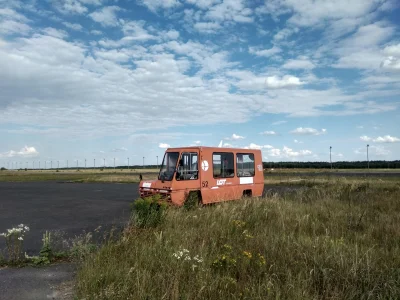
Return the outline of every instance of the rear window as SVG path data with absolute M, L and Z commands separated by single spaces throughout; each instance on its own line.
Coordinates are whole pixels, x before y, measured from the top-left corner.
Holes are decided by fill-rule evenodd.
M 236 161 L 237 167 L 237 176 L 240 177 L 251 177 L 255 175 L 255 165 L 254 154 L 250 153 L 238 153 L 237 156 L 237 163 Z

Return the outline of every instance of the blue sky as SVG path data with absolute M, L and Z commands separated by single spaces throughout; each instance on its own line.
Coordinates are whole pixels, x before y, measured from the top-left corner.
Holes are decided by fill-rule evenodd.
M 225 147 L 245 147 L 262 149 L 264 161 L 329 161 L 329 146 L 332 146 L 332 160 L 366 160 L 366 144 L 369 144 L 370 159 L 387 160 L 400 159 L 400 33 L 400 2 L 389 0 L 335 0 L 327 1 L 297 0 L 149 0 L 132 1 L 103 0 L 0 0 L 0 164 L 53 161 L 72 164 L 106 160 L 106 165 L 121 164 L 141 164 L 143 155 L 146 163 L 156 163 L 156 155 L 160 161 L 166 147 L 195 145 L 216 146 L 222 139 Z

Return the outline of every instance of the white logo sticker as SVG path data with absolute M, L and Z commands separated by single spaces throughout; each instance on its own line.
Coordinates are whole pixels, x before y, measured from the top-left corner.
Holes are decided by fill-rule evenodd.
M 260 164 L 257 166 L 259 171 L 262 171 L 263 170 L 263 166 Z
M 205 160 L 203 161 L 202 162 L 202 170 L 207 171 L 209 167 L 209 165 L 207 161 Z
M 219 179 L 221 180 L 217 180 L 217 185 L 225 185 L 226 181 L 226 179 Z

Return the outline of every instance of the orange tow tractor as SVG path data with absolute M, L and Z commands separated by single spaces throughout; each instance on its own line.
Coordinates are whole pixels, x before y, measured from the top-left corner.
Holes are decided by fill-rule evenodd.
M 166 201 L 178 206 L 182 206 L 191 194 L 195 194 L 202 204 L 207 204 L 231 200 L 236 200 L 246 196 L 261 197 L 263 192 L 264 186 L 263 165 L 261 151 L 252 149 L 209 147 L 196 146 L 194 147 L 168 148 L 165 153 L 157 180 L 142 180 L 139 185 L 140 196 L 144 197 L 156 194 L 161 194 Z

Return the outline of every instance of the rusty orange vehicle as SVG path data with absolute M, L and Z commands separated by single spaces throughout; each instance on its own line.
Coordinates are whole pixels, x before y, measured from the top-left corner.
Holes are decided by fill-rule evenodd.
M 262 196 L 264 185 L 263 165 L 261 151 L 252 149 L 229 148 L 194 146 L 195 147 L 168 148 L 165 153 L 160 169 L 157 180 L 142 180 L 139 185 L 139 192 L 141 197 L 144 197 L 156 194 L 160 194 L 168 201 L 178 206 L 182 206 L 190 195 L 196 195 L 199 200 L 202 204 L 208 204 L 212 203 L 239 199 L 243 196 Z

